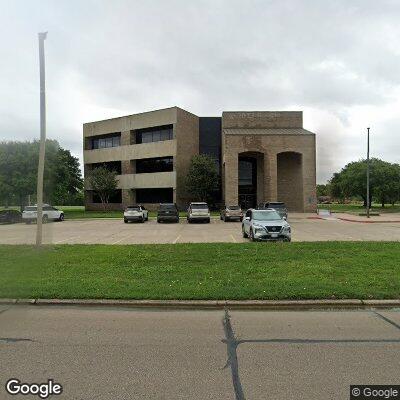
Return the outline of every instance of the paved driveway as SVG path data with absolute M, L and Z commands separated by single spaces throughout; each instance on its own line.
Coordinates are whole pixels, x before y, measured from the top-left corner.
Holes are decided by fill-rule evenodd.
M 101 219 L 75 220 L 51 223 L 44 225 L 44 243 L 75 244 L 79 243 L 90 244 L 100 243 L 105 244 L 165 243 L 210 242 L 245 242 L 249 239 L 242 239 L 240 222 L 229 222 L 225 223 L 214 217 L 209 224 L 201 223 L 189 224 L 182 218 L 179 224 L 165 223 L 159 224 L 154 219 L 144 223 L 133 223 L 125 224 L 119 219 Z M 345 221 L 337 219 L 310 219 L 311 215 L 305 214 L 293 214 L 288 217 L 293 229 L 293 241 L 364 240 L 400 241 L 400 223 L 377 223 L 369 224 Z M 35 243 L 36 225 L 15 224 L 13 225 L 0 225 L 0 244 L 12 244 Z
M 180 399 L 184 400 L 229 399 L 317 400 L 326 399 L 348 399 L 350 384 L 400 384 L 400 311 L 352 311 L 332 312 L 314 311 L 292 312 L 234 311 L 226 314 L 222 311 L 150 311 L 112 308 L 15 306 L 0 308 L 0 399 L 25 399 L 21 396 L 12 397 L 5 393 L 5 382 L 12 377 L 28 382 L 43 382 L 50 378 L 63 385 L 64 393 L 51 399 L 85 400 L 136 399 Z

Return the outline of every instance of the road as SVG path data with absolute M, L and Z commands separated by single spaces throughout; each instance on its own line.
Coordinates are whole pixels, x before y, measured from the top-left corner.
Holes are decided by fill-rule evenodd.
M 253 311 L 164 311 L 115 308 L 14 306 L 1 306 L 0 311 L 0 399 L 15 399 L 28 397 L 6 395 L 4 387 L 6 380 L 14 376 L 24 382 L 43 382 L 50 378 L 63 385 L 63 395 L 51 398 L 86 400 L 99 399 L 234 399 L 297 399 L 349 399 L 349 384 L 400 384 L 400 310 L 380 311 L 329 311 L 275 312 Z
M 101 244 L 188 243 L 217 242 L 239 243 L 249 241 L 241 236 L 241 222 L 229 222 L 225 223 L 214 217 L 210 224 L 189 224 L 182 218 L 179 224 L 164 223 L 159 224 L 153 219 L 143 224 L 139 223 L 124 224 L 122 219 L 101 219 L 74 220 L 44 224 L 44 243 L 63 244 Z M 400 222 L 370 224 L 355 222 L 349 222 L 333 218 L 325 219 L 309 219 L 316 215 L 293 213 L 288 215 L 292 229 L 292 241 L 370 241 L 400 241 Z M 0 244 L 35 244 L 36 225 L 15 224 L 13 225 L 0 225 Z

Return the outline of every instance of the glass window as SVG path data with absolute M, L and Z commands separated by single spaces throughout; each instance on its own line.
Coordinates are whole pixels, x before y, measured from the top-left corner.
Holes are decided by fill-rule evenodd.
M 137 202 L 144 203 L 173 203 L 173 188 L 155 188 L 153 189 L 136 189 L 136 198 Z
M 173 137 L 173 130 L 172 125 L 165 125 L 167 126 L 162 126 L 150 128 L 140 129 L 135 131 L 136 139 L 136 144 L 154 142 L 167 140 L 171 140 Z
M 281 220 L 281 218 L 277 212 L 273 210 L 269 211 L 265 210 L 256 210 L 258 211 L 253 211 L 253 219 L 259 221 L 274 221 Z
M 142 159 L 136 160 L 136 173 L 147 173 L 162 172 L 166 172 L 173 171 L 173 157 L 165 157 L 161 158 L 154 158 Z
M 114 137 L 112 139 L 112 146 L 115 147 L 120 146 L 120 137 L 118 136 Z
M 91 139 L 91 149 L 98 149 L 115 147 L 120 146 L 120 133 L 116 134 L 113 134 L 105 136 L 97 137 Z

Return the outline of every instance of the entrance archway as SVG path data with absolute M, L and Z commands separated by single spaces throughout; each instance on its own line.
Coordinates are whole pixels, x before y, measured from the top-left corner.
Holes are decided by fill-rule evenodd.
M 283 152 L 277 154 L 277 200 L 280 201 L 285 202 L 289 210 L 303 212 L 304 210 L 303 179 L 302 154 L 295 152 Z
M 244 209 L 256 207 L 258 201 L 262 201 L 261 197 L 263 192 L 263 154 L 256 152 L 245 152 L 239 154 L 238 165 L 238 197 L 239 205 Z

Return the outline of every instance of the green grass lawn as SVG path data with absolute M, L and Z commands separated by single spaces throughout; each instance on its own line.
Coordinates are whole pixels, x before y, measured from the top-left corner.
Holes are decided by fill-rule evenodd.
M 364 213 L 366 210 L 362 203 L 352 203 L 350 204 L 319 204 L 317 208 L 324 209 L 328 209 L 334 212 L 354 213 L 355 214 Z M 371 207 L 371 212 L 378 213 L 400 213 L 400 204 L 390 205 L 386 205 L 383 209 L 380 204 L 373 203 Z
M 227 243 L 159 245 L 67 245 L 49 246 L 39 250 L 31 246 L 0 245 L 0 298 L 99 298 L 122 299 L 308 299 L 341 298 L 375 299 L 400 298 L 400 247 L 399 243 L 355 242 L 319 242 L 315 243 L 254 243 L 232 244 Z

